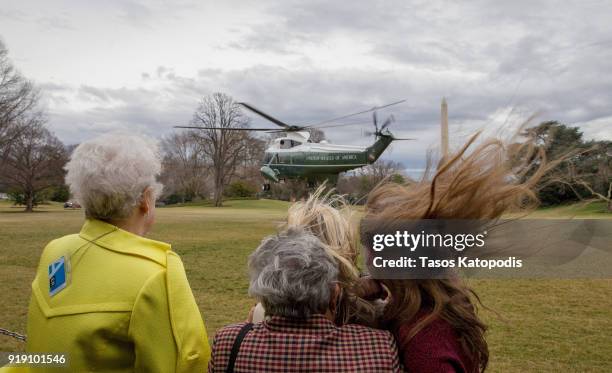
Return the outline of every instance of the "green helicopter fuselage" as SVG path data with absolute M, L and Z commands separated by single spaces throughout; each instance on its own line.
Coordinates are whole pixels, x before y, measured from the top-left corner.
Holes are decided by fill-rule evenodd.
M 325 142 L 317 143 L 302 141 L 298 136 L 276 139 L 273 145 L 266 150 L 262 166 L 260 170 L 263 177 L 272 182 L 289 179 L 304 179 L 311 182 L 321 181 L 327 179 L 336 180 L 339 173 L 365 166 L 376 161 L 393 140 L 393 135 L 387 131 L 379 135 L 375 143 L 368 147 L 353 146 L 330 144 Z

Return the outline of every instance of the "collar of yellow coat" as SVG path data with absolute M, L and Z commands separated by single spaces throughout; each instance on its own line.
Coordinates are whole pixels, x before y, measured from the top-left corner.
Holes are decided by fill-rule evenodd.
M 171 250 L 171 245 L 166 243 L 145 238 L 129 232 L 108 223 L 95 219 L 87 219 L 79 234 L 80 237 L 97 245 L 112 251 L 130 255 L 139 256 L 156 262 L 164 266 L 166 265 L 166 252 Z

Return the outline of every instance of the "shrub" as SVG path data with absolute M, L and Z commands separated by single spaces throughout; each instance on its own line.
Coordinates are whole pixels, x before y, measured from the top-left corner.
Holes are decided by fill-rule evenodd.
M 227 188 L 225 188 L 225 196 L 229 198 L 251 198 L 256 196 L 257 192 L 257 188 L 251 184 L 241 180 L 237 180 L 229 184 Z

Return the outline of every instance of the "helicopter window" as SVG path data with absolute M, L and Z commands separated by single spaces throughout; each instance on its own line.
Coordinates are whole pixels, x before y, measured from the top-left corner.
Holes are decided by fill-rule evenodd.
M 286 140 L 280 140 L 280 148 L 283 149 L 287 149 L 291 147 L 290 144 L 290 142 Z
M 270 162 L 272 158 L 272 154 L 268 153 L 266 153 L 264 157 L 264 163 L 268 163 Z
M 279 144 L 281 149 L 289 149 L 293 147 L 301 145 L 302 143 L 298 141 L 283 139 L 284 140 L 280 140 Z

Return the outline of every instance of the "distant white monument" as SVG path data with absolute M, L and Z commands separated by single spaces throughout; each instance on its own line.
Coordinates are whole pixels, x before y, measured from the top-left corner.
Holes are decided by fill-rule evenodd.
M 447 103 L 444 97 L 441 104 L 441 157 L 445 159 L 448 155 L 449 149 L 448 124 L 448 108 Z

